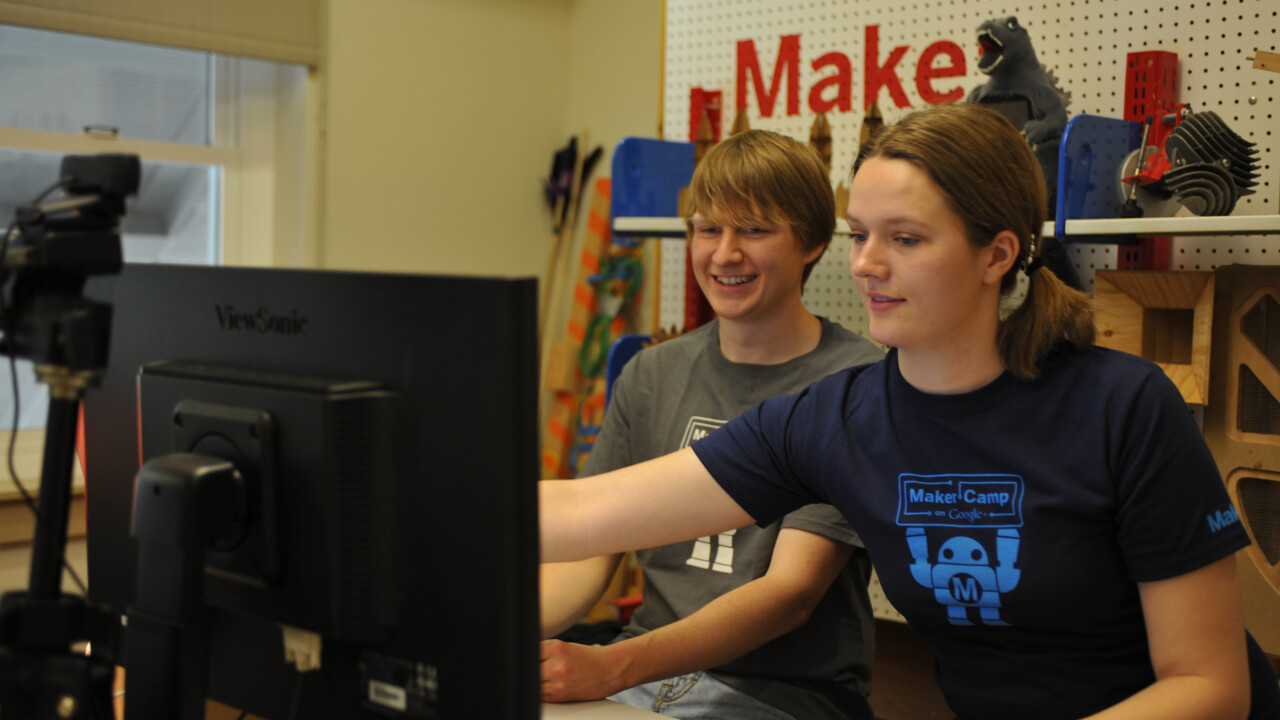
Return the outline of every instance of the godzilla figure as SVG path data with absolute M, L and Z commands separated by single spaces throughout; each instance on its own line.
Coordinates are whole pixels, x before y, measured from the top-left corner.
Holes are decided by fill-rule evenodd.
M 1068 96 L 1059 89 L 1053 76 L 1038 60 L 1028 32 L 1014 16 L 985 21 L 978 27 L 978 38 L 981 51 L 978 68 L 989 80 L 972 90 L 966 101 L 986 104 L 1001 112 L 1021 129 L 1041 165 L 1046 185 L 1049 217 L 1055 214 L 1059 146 L 1067 121 Z M 1044 248 L 1045 262 L 1064 282 L 1077 288 L 1081 285 L 1074 268 L 1066 258 L 1065 249 L 1053 238 L 1046 238 Z
M 1055 85 L 1050 75 L 1038 60 L 1028 32 L 1014 16 L 986 21 L 978 27 L 978 39 L 982 51 L 978 64 L 979 71 L 988 76 L 988 80 L 971 91 L 967 101 L 993 105 L 1020 128 L 1040 160 L 1051 188 L 1056 178 L 1057 152 L 1062 133 L 1067 123 L 1066 104 L 1063 95 Z

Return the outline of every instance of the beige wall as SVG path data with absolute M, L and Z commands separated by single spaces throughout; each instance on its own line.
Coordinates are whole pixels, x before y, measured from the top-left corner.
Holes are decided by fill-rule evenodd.
M 571 55 L 567 132 L 578 133 L 587 129 L 591 146 L 600 145 L 606 150 L 594 177 L 608 176 L 611 153 L 619 141 L 628 136 L 660 137 L 662 73 L 663 0 L 575 0 L 571 19 Z
M 324 268 L 461 274 L 536 275 L 544 271 L 550 244 L 548 215 L 541 196 L 541 181 L 548 172 L 553 151 L 586 127 L 592 144 L 610 149 L 626 135 L 656 136 L 659 113 L 662 0 L 330 0 L 326 49 L 323 236 L 318 261 Z M 596 175 L 609 174 L 606 157 Z

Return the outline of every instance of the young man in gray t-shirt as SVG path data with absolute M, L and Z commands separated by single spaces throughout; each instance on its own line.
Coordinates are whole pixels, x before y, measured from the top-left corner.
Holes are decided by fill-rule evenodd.
M 552 702 L 606 697 L 683 718 L 870 718 L 869 694 L 874 625 L 867 590 L 871 567 L 856 535 L 835 509 L 814 504 L 766 527 L 749 526 L 718 536 L 636 552 L 645 574 L 644 601 L 621 636 L 608 646 L 592 647 L 547 641 L 543 645 L 543 698 Z M 628 364 L 613 387 L 605 421 L 582 474 L 586 476 L 638 463 L 689 445 L 768 397 L 795 392 L 840 368 L 879 360 L 881 353 L 872 343 L 808 311 L 801 299 L 803 284 L 834 233 L 835 212 L 828 173 L 811 147 L 772 133 L 750 130 L 720 143 L 699 165 L 687 194 L 688 242 L 693 271 L 718 319 L 692 332 L 643 351 Z M 544 633 L 552 636 L 578 619 L 599 597 L 622 557 L 616 555 L 543 566 L 542 602 Z

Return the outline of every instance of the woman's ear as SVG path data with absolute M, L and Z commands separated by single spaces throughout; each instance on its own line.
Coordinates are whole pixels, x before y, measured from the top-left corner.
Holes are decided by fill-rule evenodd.
M 1020 242 L 1016 234 L 1008 230 L 998 233 L 991 244 L 986 247 L 989 253 L 989 260 L 984 277 L 984 282 L 999 284 L 1010 269 L 1017 263 L 1020 250 Z

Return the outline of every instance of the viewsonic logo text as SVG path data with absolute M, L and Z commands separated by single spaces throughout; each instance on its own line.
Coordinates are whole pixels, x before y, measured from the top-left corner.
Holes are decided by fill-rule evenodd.
M 291 336 L 303 336 L 307 334 L 308 318 L 300 315 L 296 309 L 285 313 L 278 313 L 265 306 L 249 310 L 245 310 L 230 304 L 220 304 L 215 306 L 219 326 L 222 330 Z

